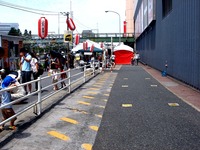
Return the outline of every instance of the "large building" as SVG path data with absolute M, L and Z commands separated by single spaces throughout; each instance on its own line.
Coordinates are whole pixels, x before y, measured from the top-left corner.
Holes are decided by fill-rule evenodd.
M 8 34 L 8 32 L 9 32 L 11 28 L 15 28 L 17 31 L 19 28 L 19 24 L 17 23 L 0 23 L 0 34 Z
M 125 19 L 126 23 L 126 32 L 129 33 L 134 33 L 134 19 L 133 19 L 136 6 L 138 0 L 126 0 L 126 21 Z
M 136 48 L 139 53 L 141 57 L 141 61 L 161 71 L 167 70 L 167 74 L 188 84 L 200 90 L 200 20 L 199 22 L 200 14 L 200 0 L 139 0 L 136 9 L 134 17 L 135 23 L 135 33 L 137 37 L 136 42 Z M 164 66 L 168 64 L 168 68 Z

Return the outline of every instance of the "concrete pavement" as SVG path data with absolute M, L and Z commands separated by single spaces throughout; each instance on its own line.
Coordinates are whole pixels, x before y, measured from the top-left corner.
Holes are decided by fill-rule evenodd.
M 113 72 L 106 71 L 97 76 L 79 89 L 63 100 L 57 105 L 29 126 L 16 132 L 5 145 L 0 145 L 1 149 L 25 150 L 46 149 L 89 150 L 93 147 L 94 150 L 153 150 L 177 150 L 186 150 L 191 149 L 198 150 L 200 146 L 200 123 L 199 106 L 200 102 L 197 100 L 200 96 L 199 92 L 186 86 L 171 78 L 161 77 L 161 73 L 147 66 L 122 66 L 121 70 L 118 66 Z M 182 96 L 183 90 L 186 91 Z M 190 99 L 192 96 L 193 100 Z
M 24 129 L 20 128 L 9 140 L 5 141 L 0 146 L 1 149 L 18 150 L 34 150 L 43 149 L 64 150 L 68 149 L 71 150 L 82 149 L 86 149 L 91 148 L 94 142 L 101 120 L 113 83 L 117 74 L 108 72 L 107 73 L 103 73 L 97 76 L 91 80 L 79 89 L 65 98 L 60 102 L 52 109 L 37 120 L 29 126 Z

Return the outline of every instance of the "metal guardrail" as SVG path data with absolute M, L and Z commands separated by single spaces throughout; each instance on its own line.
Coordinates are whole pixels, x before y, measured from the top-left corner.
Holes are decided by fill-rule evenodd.
M 38 90 L 35 92 L 33 92 L 29 95 L 25 95 L 25 96 L 12 101 L 6 105 L 0 106 L 0 110 L 1 109 L 7 106 L 15 104 L 33 95 L 37 94 L 38 96 L 37 100 L 26 107 L 22 110 L 21 110 L 11 117 L 1 122 L 0 121 L 0 125 L 2 125 L 8 122 L 14 118 L 24 113 L 30 109 L 32 108 L 34 109 L 33 113 L 39 116 L 45 109 L 42 108 L 42 102 L 43 102 L 52 96 L 64 89 L 68 88 L 68 94 L 72 92 L 72 90 L 74 90 L 79 86 L 85 83 L 92 78 L 101 71 L 99 66 L 98 69 L 93 68 L 85 69 L 89 66 L 84 66 L 77 69 L 83 69 L 83 72 L 80 72 L 73 75 L 71 75 L 71 71 L 74 70 L 78 70 L 76 69 L 69 70 L 62 72 L 58 73 L 54 75 L 42 77 L 43 78 L 39 77 L 38 79 L 19 85 L 22 86 L 38 82 Z M 41 89 L 41 81 L 47 79 L 47 78 L 51 78 L 54 76 L 64 74 L 62 73 L 66 73 L 68 75 L 67 78 L 66 78 L 55 83 L 49 85 Z M 43 97 L 41 96 L 42 90 L 48 89 L 48 88 L 53 86 L 59 83 L 64 82 L 62 81 L 67 81 L 68 84 L 62 88 L 58 90 L 48 94 Z M 0 90 L 0 94 L 5 91 L 9 91 L 17 87 L 11 87 L 13 88 L 9 88 Z M 72 78 L 82 75 L 81 77 L 74 80 L 72 80 Z

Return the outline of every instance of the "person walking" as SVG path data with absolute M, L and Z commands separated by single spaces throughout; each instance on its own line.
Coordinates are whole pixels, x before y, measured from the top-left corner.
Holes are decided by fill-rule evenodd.
M 136 64 L 137 66 L 140 58 L 140 57 L 139 53 L 137 51 L 135 55 Z
M 33 79 L 35 80 L 40 76 L 38 72 L 39 67 L 38 63 L 38 59 L 36 55 L 34 55 L 36 54 L 32 52 L 31 55 L 32 58 L 30 64 L 31 64 L 31 68 L 33 75 Z M 39 90 L 38 89 L 38 82 L 35 82 L 35 91 Z
M 54 51 L 50 51 L 51 60 L 50 67 L 51 71 L 52 69 L 52 76 L 53 74 L 52 81 L 53 84 L 55 84 L 53 89 L 54 90 L 58 90 L 59 89 L 57 84 L 54 83 L 57 83 L 58 81 L 58 74 L 57 76 L 59 69 L 60 71 L 60 62 L 56 52 Z
M 20 56 L 21 58 L 20 63 L 21 73 L 22 79 L 22 83 L 25 83 L 31 81 L 31 65 L 30 63 L 32 58 L 31 56 L 25 48 L 21 48 L 20 51 Z M 30 94 L 32 89 L 32 85 L 30 84 L 28 84 L 28 91 L 27 89 L 27 85 L 24 86 L 24 88 L 27 94 Z

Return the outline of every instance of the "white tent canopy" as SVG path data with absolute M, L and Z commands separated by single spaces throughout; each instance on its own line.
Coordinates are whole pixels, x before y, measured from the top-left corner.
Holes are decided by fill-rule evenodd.
M 114 49 L 114 53 L 115 51 L 124 50 L 133 52 L 133 48 L 132 48 L 129 46 L 121 44 L 122 45 L 116 46 Z
M 97 43 L 90 40 L 86 40 L 86 41 L 88 44 L 88 48 L 90 48 L 93 44 L 95 48 L 98 49 L 102 50 L 101 46 L 99 46 L 101 45 Z M 72 49 L 72 52 L 76 52 L 80 50 L 83 50 L 83 43 L 79 43 L 77 46 Z
M 117 64 L 130 64 L 131 60 L 131 59 L 133 56 L 133 48 L 129 47 L 131 46 L 124 45 L 120 45 L 114 48 L 115 62 Z

